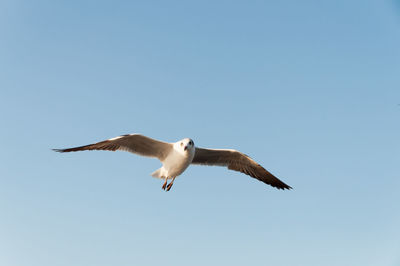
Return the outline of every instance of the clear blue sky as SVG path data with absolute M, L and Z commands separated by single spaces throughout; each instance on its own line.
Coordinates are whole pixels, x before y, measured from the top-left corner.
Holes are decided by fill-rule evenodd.
M 53 1 L 2 0 L 0 4 L 0 120 L 1 124 L 0 177 L 0 265 L 9 266 L 247 265 L 302 266 L 400 266 L 400 1 Z M 158 161 L 122 152 L 87 152 L 68 154 L 53 153 L 50 149 L 87 144 L 123 134 L 136 132 L 171 142 L 190 136 L 199 147 L 234 148 L 248 154 L 292 187 L 292 191 L 279 191 L 244 175 L 219 168 L 193 166 L 177 179 L 171 193 L 161 191 L 162 182 L 148 175 L 161 165 Z

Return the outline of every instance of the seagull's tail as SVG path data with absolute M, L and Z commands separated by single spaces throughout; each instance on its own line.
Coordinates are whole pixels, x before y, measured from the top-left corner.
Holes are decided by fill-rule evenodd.
M 157 178 L 162 179 L 163 178 L 161 173 L 162 169 L 163 168 L 161 168 L 157 170 L 152 173 L 151 176 Z

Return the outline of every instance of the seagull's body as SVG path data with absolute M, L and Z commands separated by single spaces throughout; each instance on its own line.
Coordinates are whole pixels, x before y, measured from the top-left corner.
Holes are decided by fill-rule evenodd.
M 207 149 L 195 147 L 193 140 L 189 138 L 183 139 L 174 143 L 168 143 L 157 140 L 138 134 L 127 134 L 96 143 L 72 148 L 62 149 L 54 149 L 58 152 L 71 152 L 87 150 L 109 150 L 113 151 L 120 150 L 127 151 L 144 156 L 153 157 L 158 158 L 162 163 L 162 167 L 151 174 L 154 177 L 164 179 L 163 189 L 169 191 L 176 177 L 180 175 L 192 164 L 226 166 L 232 170 L 239 171 L 255 178 L 263 182 L 279 189 L 288 189 L 292 188 L 281 181 L 248 156 L 235 150 L 221 149 Z M 167 179 L 173 180 L 167 186 Z
M 163 190 L 167 184 L 168 179 L 174 179 L 181 174 L 186 170 L 193 160 L 195 154 L 195 150 L 194 143 L 191 139 L 184 139 L 180 142 L 174 143 L 171 150 L 162 162 L 163 166 L 159 169 L 152 173 L 153 177 L 165 179 L 163 186 Z M 173 183 L 173 180 L 167 188 L 167 191 L 169 191 Z

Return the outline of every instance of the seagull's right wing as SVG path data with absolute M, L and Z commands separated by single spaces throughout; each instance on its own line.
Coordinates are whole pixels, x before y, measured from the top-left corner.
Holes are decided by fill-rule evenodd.
M 173 147 L 172 144 L 160 141 L 138 134 L 127 134 L 129 135 L 124 135 L 103 141 L 93 144 L 71 148 L 63 149 L 54 149 L 54 151 L 61 152 L 72 152 L 88 150 L 105 150 L 114 151 L 119 150 L 126 151 L 145 156 L 151 157 L 155 157 L 162 161 L 164 160 Z
M 193 159 L 192 164 L 224 166 L 228 167 L 228 169 L 241 172 L 279 189 L 291 189 L 291 187 L 286 184 L 273 175 L 252 159 L 248 156 L 240 152 L 235 150 L 221 149 L 209 149 L 199 148 L 195 147 L 195 155 Z

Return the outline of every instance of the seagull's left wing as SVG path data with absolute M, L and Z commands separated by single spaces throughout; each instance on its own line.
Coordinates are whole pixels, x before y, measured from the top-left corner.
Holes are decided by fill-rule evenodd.
M 128 134 L 117 137 L 96 143 L 72 148 L 62 149 L 54 149 L 54 151 L 61 152 L 72 152 L 88 150 L 105 150 L 114 151 L 119 150 L 126 151 L 145 156 L 151 157 L 155 157 L 162 161 L 164 160 L 172 149 L 172 144 L 153 139 L 139 134 Z
M 235 150 L 221 149 L 209 149 L 199 148 L 195 147 L 195 155 L 193 159 L 192 164 L 210 165 L 223 166 L 227 166 L 228 169 L 238 171 L 257 179 L 263 182 L 279 189 L 291 189 L 291 187 L 284 183 L 269 172 L 260 165 L 253 160 L 248 156 L 240 152 Z

